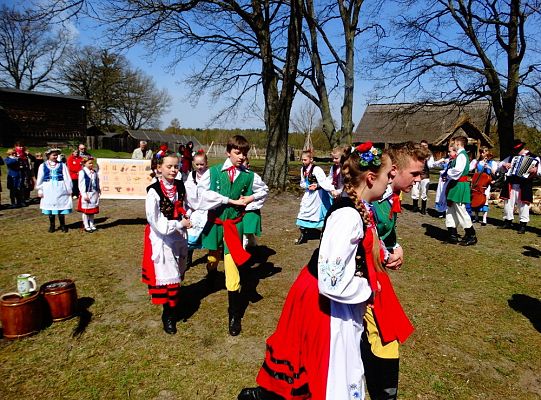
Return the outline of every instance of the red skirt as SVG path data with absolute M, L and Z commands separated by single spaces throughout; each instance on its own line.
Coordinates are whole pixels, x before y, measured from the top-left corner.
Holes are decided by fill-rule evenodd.
M 82 213 L 91 215 L 100 213 L 99 212 L 99 207 L 89 208 L 82 208 L 82 200 L 80 195 L 78 198 L 77 211 L 81 212 Z
M 302 399 L 325 400 L 330 349 L 330 300 L 319 294 L 317 280 L 305 266 L 291 288 L 287 297 L 275 332 L 268 339 L 266 343 L 267 348 L 263 365 L 257 377 L 258 385 L 283 397 L 287 400 L 298 400 Z

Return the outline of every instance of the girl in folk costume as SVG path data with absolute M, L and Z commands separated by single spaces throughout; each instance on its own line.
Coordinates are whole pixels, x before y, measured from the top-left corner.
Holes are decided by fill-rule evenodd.
M 343 192 L 343 180 L 341 172 L 341 167 L 342 159 L 344 152 L 344 147 L 335 147 L 331 153 L 333 165 L 332 165 L 327 178 L 330 182 L 334 188 L 334 190 L 330 192 L 331 196 L 331 200 L 337 198 L 341 196 Z
M 442 168 L 438 182 L 435 198 L 435 207 L 436 211 L 440 213 L 440 218 L 444 218 L 447 210 L 447 186 L 449 182 L 447 175 L 447 171 L 450 167 L 451 161 L 455 159 L 457 155 L 456 147 L 452 143 L 448 149 L 448 158 L 442 158 L 434 162 L 434 167 Z
M 186 229 L 192 227 L 183 207 L 185 198 L 185 188 L 182 180 L 176 180 L 178 169 L 178 158 L 173 152 L 166 152 L 157 159 L 157 168 L 159 172 L 159 178 L 147 188 L 147 195 L 145 206 L 148 224 L 145 229 L 144 252 L 142 266 L 142 280 L 148 287 L 152 303 L 163 305 L 162 321 L 164 331 L 169 334 L 175 334 L 177 330 L 174 310 L 177 305 L 180 287 L 186 268 L 187 244 L 187 236 Z
M 78 174 L 78 184 L 79 190 L 78 207 L 78 211 L 82 213 L 82 219 L 85 231 L 91 233 L 97 229 L 94 224 L 94 216 L 99 213 L 99 200 L 101 193 L 100 184 L 98 174 L 94 169 L 94 160 L 92 156 L 83 156 L 81 161 L 82 169 Z
M 267 339 L 265 359 L 257 377 L 258 387 L 242 389 L 237 400 L 291 400 L 295 399 L 330 400 L 364 399 L 365 395 L 363 365 L 361 359 L 360 346 L 365 308 L 369 299 L 373 297 L 376 317 L 382 305 L 380 293 L 387 292 L 386 279 L 380 275 L 385 273 L 381 262 L 388 254 L 378 238 L 369 203 L 381 197 L 392 178 L 390 158 L 370 143 L 365 143 L 352 150 L 347 150 L 342 170 L 345 191 L 349 197 L 339 198 L 331 208 L 327 216 L 319 250 L 315 252 L 307 266 L 303 268 L 289 292 L 276 331 Z M 413 327 L 394 314 L 380 320 L 382 326 L 388 327 L 390 321 L 400 320 L 406 328 L 391 330 L 391 336 L 400 335 L 402 339 L 410 334 Z
M 301 202 L 296 224 L 300 230 L 300 235 L 295 244 L 301 244 L 306 243 L 310 232 L 322 228 L 327 211 L 330 207 L 330 200 L 328 192 L 333 192 L 335 188 L 330 181 L 327 180 L 324 171 L 313 163 L 312 150 L 304 150 L 302 153 L 302 163 L 300 185 L 305 191 Z
M 489 151 L 487 147 L 481 147 L 479 158 L 471 161 L 470 164 L 470 171 L 475 171 L 471 181 L 472 200 L 469 209 L 476 214 L 472 222 L 478 222 L 479 212 L 483 213 L 481 226 L 486 226 L 487 222 L 487 217 L 489 209 L 489 203 L 491 188 L 490 184 L 497 171 L 498 165 L 493 159 L 493 154 Z
M 55 215 L 58 215 L 61 230 L 65 233 L 69 231 L 65 224 L 65 215 L 71 213 L 72 209 L 72 201 L 71 197 L 72 191 L 72 183 L 67 165 L 58 161 L 58 157 L 60 153 L 60 149 L 56 148 L 49 148 L 45 153 L 46 161 L 39 166 L 36 187 L 38 190 L 38 195 L 41 199 L 40 204 L 40 208 L 43 214 L 48 215 L 50 224 L 48 231 L 51 233 L 55 231 Z
M 190 214 L 191 228 L 187 230 L 188 238 L 188 252 L 187 267 L 190 268 L 192 264 L 193 253 L 195 249 L 202 249 L 201 238 L 201 234 L 208 220 L 208 210 L 189 209 Z M 197 204 L 197 186 L 203 176 L 208 169 L 208 160 L 207 156 L 203 150 L 199 150 L 195 155 L 193 159 L 193 169 L 185 181 L 186 194 L 189 204 Z M 182 179 L 182 173 L 180 170 L 177 179 Z
M 252 204 L 251 209 L 247 211 L 243 219 L 244 232 L 243 237 L 243 246 L 245 249 L 254 248 L 257 246 L 257 237 L 261 237 L 261 209 L 267 197 L 264 197 L 251 203 Z M 243 164 L 248 171 L 250 170 L 250 162 L 247 156 Z M 265 191 L 268 191 L 268 187 L 263 182 Z

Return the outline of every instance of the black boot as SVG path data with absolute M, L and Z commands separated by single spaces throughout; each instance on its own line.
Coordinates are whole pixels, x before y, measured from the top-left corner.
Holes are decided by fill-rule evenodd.
M 512 220 L 503 219 L 503 225 L 499 226 L 498 229 L 512 229 Z
M 193 249 L 189 249 L 188 252 L 186 264 L 187 264 L 187 270 L 191 268 L 192 267 L 193 259 L 193 254 L 194 250 Z
M 298 245 L 302 244 L 307 242 L 307 235 L 308 233 L 306 228 L 300 228 L 300 235 L 298 239 L 296 240 L 295 244 Z
M 457 244 L 458 242 L 458 233 L 456 228 L 448 228 L 447 227 L 449 236 L 448 235 L 448 240 L 447 242 L 451 244 Z
M 55 216 L 53 215 L 49 215 L 49 221 L 50 225 L 48 231 L 50 233 L 54 233 L 55 231 Z
M 65 224 L 65 216 L 63 215 L 58 215 L 59 220 L 60 224 L 60 228 L 63 233 L 67 233 L 68 231 L 68 229 Z
M 421 205 L 421 214 L 426 215 L 427 200 L 422 200 Z
M 246 388 L 242 389 L 237 398 L 237 400 L 285 400 L 282 396 L 269 391 L 261 387 L 256 387 L 254 388 Z
M 241 307 L 241 299 L 239 291 L 228 291 L 228 295 L 229 307 L 228 311 L 229 315 L 229 334 L 232 336 L 238 336 L 240 333 L 242 328 L 241 325 L 242 312 Z
M 168 334 L 176 334 L 177 332 L 176 323 L 173 310 L 169 304 L 164 304 L 163 307 L 162 319 L 164 331 Z
M 519 225 L 518 233 L 521 234 L 525 234 L 526 230 L 527 222 L 520 222 Z
M 413 206 L 412 211 L 415 212 L 419 212 L 418 199 L 414 199 L 412 200 L 413 202 Z
M 476 245 L 477 241 L 475 230 L 473 226 L 465 229 L 465 235 L 463 239 L 459 245 L 466 246 Z

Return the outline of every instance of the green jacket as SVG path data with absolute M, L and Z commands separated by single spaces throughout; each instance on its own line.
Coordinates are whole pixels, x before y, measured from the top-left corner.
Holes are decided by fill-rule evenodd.
M 379 237 L 384 242 L 387 249 L 390 250 L 394 248 L 397 244 L 396 225 L 397 217 L 395 213 L 391 218 L 390 214 L 391 210 L 390 196 L 386 198 L 372 203 L 371 204 L 373 208 L 376 220 L 376 227 Z
M 242 196 L 249 196 L 253 194 L 253 187 L 254 175 L 253 171 L 246 170 L 242 170 L 232 184 L 230 181 L 227 171 L 222 171 L 223 163 L 210 167 L 210 190 L 217 192 L 224 196 L 234 200 L 238 199 Z M 211 250 L 216 250 L 223 245 L 224 249 L 224 254 L 230 253 L 223 239 L 223 226 L 209 222 L 202 233 L 202 247 Z M 240 216 L 243 211 L 241 208 L 230 205 L 223 205 L 215 209 L 209 211 L 209 216 L 213 215 L 222 220 L 230 219 L 234 219 Z M 244 232 L 242 220 L 236 224 L 241 240 Z

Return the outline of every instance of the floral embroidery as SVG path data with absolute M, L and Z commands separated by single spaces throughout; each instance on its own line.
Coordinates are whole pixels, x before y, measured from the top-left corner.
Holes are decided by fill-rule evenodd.
M 355 384 L 350 384 L 349 386 L 350 398 L 353 399 L 358 399 L 362 398 L 361 393 L 361 385 Z
M 343 278 L 345 270 L 345 264 L 342 259 L 339 257 L 333 261 L 325 260 L 321 257 L 318 263 L 320 274 L 321 279 L 326 289 L 332 291 Z

